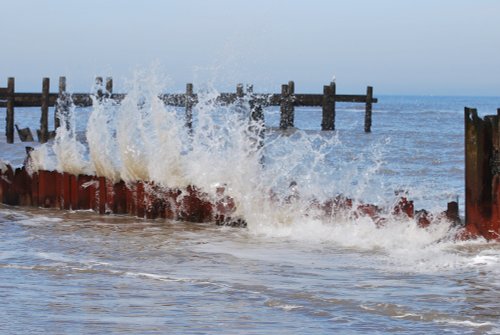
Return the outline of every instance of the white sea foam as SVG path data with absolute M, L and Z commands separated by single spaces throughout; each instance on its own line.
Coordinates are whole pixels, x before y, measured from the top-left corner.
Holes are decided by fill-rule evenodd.
M 7 169 L 9 162 L 5 161 L 5 162 L 0 159 L 0 171 L 1 173 L 5 173 L 7 170 Z
M 30 167 L 32 171 L 45 170 L 51 171 L 56 170 L 57 165 L 57 161 L 54 154 L 52 147 L 48 142 L 37 147 L 31 152 L 30 157 L 31 161 L 30 162 Z
M 56 130 L 56 136 L 52 148 L 56 157 L 56 170 L 60 172 L 67 172 L 74 175 L 83 174 L 89 174 L 93 172 L 86 157 L 87 155 L 87 150 L 85 146 L 76 139 L 76 127 L 75 106 L 71 105 L 68 115 L 60 115 L 59 117 L 61 126 Z M 32 153 L 32 160 L 34 158 Z
M 89 149 L 90 163 L 97 176 L 101 177 L 105 177 L 110 180 L 115 181 L 119 180 L 119 159 L 117 151 L 115 119 L 116 119 L 116 108 L 111 100 L 107 99 L 99 100 L 93 96 L 93 108 L 88 123 L 86 134 Z
M 490 322 L 474 322 L 469 320 L 465 320 L 445 319 L 439 319 L 441 320 L 436 320 L 436 322 L 441 323 L 445 323 L 453 325 L 457 325 L 461 326 L 462 325 L 474 328 L 477 328 L 491 326 L 495 325 Z

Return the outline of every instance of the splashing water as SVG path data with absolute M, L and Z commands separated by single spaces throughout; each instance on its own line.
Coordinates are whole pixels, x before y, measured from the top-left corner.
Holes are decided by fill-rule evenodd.
M 56 157 L 56 170 L 60 172 L 66 172 L 74 175 L 83 174 L 87 174 L 92 171 L 89 167 L 89 162 L 85 159 L 86 153 L 86 148 L 76 137 L 76 128 L 75 107 L 70 99 L 70 109 L 68 114 L 63 117 L 59 116 L 61 123 L 56 132 L 56 137 L 52 148 Z
M 141 180 L 172 188 L 183 188 L 194 185 L 215 200 L 217 188 L 223 186 L 226 194 L 235 200 L 237 215 L 245 219 L 251 232 L 264 235 L 335 241 L 341 244 L 350 243 L 377 246 L 383 235 L 412 236 L 420 235 L 425 244 L 441 239 L 449 234 L 449 226 L 444 222 L 434 229 L 416 229 L 413 221 L 402 222 L 388 214 L 385 218 L 389 223 L 382 228 L 375 226 L 371 220 L 349 212 L 321 215 L 320 204 L 339 196 L 355 199 L 353 208 L 362 201 L 376 204 L 388 212 L 397 200 L 393 192 L 402 185 L 387 185 L 386 175 L 382 172 L 387 164 L 386 157 L 391 139 L 386 137 L 371 142 L 363 148 L 347 146 L 343 143 L 341 133 L 291 129 L 284 132 L 267 128 L 263 145 L 258 145 L 264 124 L 252 119 L 249 101 L 245 97 L 228 106 L 216 102 L 219 93 L 212 88 L 201 91 L 193 111 L 194 119 L 192 133 L 187 129 L 181 110 L 164 104 L 159 97 L 166 86 L 154 73 L 137 73 L 130 84 L 126 98 L 119 104 L 105 96 L 93 99 L 94 104 L 87 126 L 85 144 L 78 141 L 73 107 L 69 117 L 58 130 L 53 146 L 43 145 L 34 151 L 34 167 L 49 169 L 55 166 L 58 170 L 75 174 L 92 173 L 116 181 L 120 179 L 129 182 Z M 96 91 L 104 87 L 94 87 Z

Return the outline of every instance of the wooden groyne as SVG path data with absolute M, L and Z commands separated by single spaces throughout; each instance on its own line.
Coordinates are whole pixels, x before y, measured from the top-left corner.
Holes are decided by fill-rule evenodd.
M 252 85 L 244 86 L 238 83 L 235 93 L 221 93 L 214 102 L 220 104 L 230 104 L 247 101 L 253 113 L 260 116 L 263 107 L 280 106 L 280 129 L 286 129 L 294 126 L 295 107 L 322 107 L 321 130 L 335 130 L 336 103 L 361 103 L 365 105 L 364 132 L 371 132 L 372 120 L 372 104 L 379 101 L 373 97 L 373 88 L 368 86 L 365 94 L 336 94 L 336 84 L 333 82 L 323 87 L 323 94 L 305 94 L 295 93 L 295 83 L 291 81 L 281 86 L 281 93 L 255 93 Z M 14 143 L 15 107 L 41 107 L 40 127 L 37 132 L 40 143 L 45 143 L 53 134 L 48 128 L 49 107 L 55 107 L 57 111 L 54 121 L 55 129 L 61 124 L 57 114 L 64 115 L 69 110 L 69 100 L 77 107 L 89 107 L 93 105 L 93 95 L 98 99 L 105 97 L 119 103 L 127 95 L 123 93 L 113 93 L 113 78 L 108 78 L 104 81 L 102 77 L 97 77 L 96 82 L 98 89 L 96 93 L 68 93 L 66 89 L 66 77 L 59 77 L 58 93 L 50 93 L 50 78 L 42 78 L 42 93 L 24 93 L 15 91 L 15 78 L 8 78 L 6 88 L 0 88 L 0 107 L 6 107 L 6 133 L 7 143 Z M 186 108 L 186 126 L 192 128 L 193 108 L 199 101 L 198 96 L 193 90 L 193 84 L 189 83 L 186 86 L 186 92 L 178 94 L 162 94 L 158 97 L 167 105 Z

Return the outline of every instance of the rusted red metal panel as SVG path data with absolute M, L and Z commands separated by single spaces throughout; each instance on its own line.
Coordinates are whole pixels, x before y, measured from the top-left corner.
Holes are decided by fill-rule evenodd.
M 10 181 L 9 181 L 6 173 L 4 174 L 1 169 L 0 172 L 0 202 L 2 203 L 6 203 L 6 198 L 8 190 L 9 184 L 10 186 Z M 7 169 L 9 167 L 8 165 Z
M 79 194 L 78 189 L 78 176 L 73 175 L 69 175 L 69 200 L 71 208 L 71 209 L 76 210 L 80 209 L 79 208 L 78 195 Z
M 15 181 L 15 170 L 10 166 L 8 166 L 8 170 L 4 173 L 4 177 L 7 182 L 7 186 L 5 196 L 5 203 L 11 205 L 18 205 L 19 200 L 15 189 L 16 188 Z
M 106 198 L 105 200 L 106 210 L 110 212 L 111 213 L 116 213 L 116 209 L 115 211 L 116 205 L 114 185 L 111 181 L 107 181 L 106 184 Z
M 125 193 L 126 199 L 126 206 L 127 204 L 126 210 L 129 215 L 135 216 L 136 214 L 136 197 L 137 199 L 136 190 L 136 184 L 129 183 L 131 184 L 126 185 Z
M 144 195 L 145 213 L 145 217 L 149 219 L 155 219 L 159 217 L 165 217 L 165 193 L 163 188 L 151 182 L 144 185 Z
M 414 206 L 413 201 L 409 200 L 405 197 L 400 197 L 399 201 L 398 202 L 395 206 L 393 210 L 393 215 L 399 216 L 401 215 L 405 215 L 409 218 L 414 218 Z
M 100 214 L 105 214 L 106 210 L 106 179 L 103 177 L 90 176 L 89 180 L 86 184 L 88 190 L 89 204 L 91 209 Z
M 56 183 L 57 195 L 56 206 L 61 209 L 69 210 L 72 206 L 71 200 L 72 196 L 71 191 L 71 174 L 64 172 L 66 173 L 56 173 Z
M 97 192 L 98 196 L 96 198 L 97 207 L 96 211 L 101 214 L 105 214 L 106 212 L 106 188 L 107 190 L 106 182 L 106 178 L 104 177 L 98 177 Z
M 57 172 L 43 170 L 39 170 L 38 175 L 38 198 L 39 198 L 38 202 L 40 206 L 48 208 L 52 208 L 56 206 L 56 178 Z
M 114 184 L 113 187 L 113 199 L 114 197 L 113 206 L 113 212 L 117 214 L 122 214 L 126 213 L 127 209 L 126 184 L 122 181 L 118 181 L 120 182 Z
M 62 186 L 60 196 L 60 208 L 67 210 L 71 209 L 71 175 L 65 172 L 61 174 L 61 176 Z
M 87 175 L 79 175 L 77 179 L 78 205 L 78 209 L 86 210 L 91 208 L 91 194 L 94 193 L 90 188 L 90 186 L 93 181 L 92 177 Z
M 234 220 L 233 215 L 236 209 L 236 205 L 235 204 L 234 199 L 225 194 L 225 187 L 218 187 L 216 190 L 216 200 L 213 206 L 213 212 L 214 219 L 216 224 L 231 224 Z
M 195 187 L 190 185 L 185 189 L 172 189 L 160 186 L 150 182 L 138 182 L 134 184 L 127 184 L 123 181 L 113 183 L 102 177 L 84 175 L 74 176 L 67 173 L 59 173 L 52 171 L 39 171 L 31 176 L 23 169 L 18 169 L 15 174 L 10 168 L 1 175 L 0 192 L 1 199 L 7 203 L 27 205 L 32 204 L 48 207 L 57 207 L 67 209 L 92 209 L 101 214 L 108 212 L 117 213 L 127 212 L 131 215 L 153 219 L 160 217 L 170 219 L 194 222 L 214 222 L 218 224 L 245 226 L 245 222 L 235 217 L 236 205 L 233 198 L 225 194 L 225 188 L 219 187 L 214 198 Z M 468 223 L 466 234 L 461 236 L 481 235 L 489 239 L 497 238 L 499 227 L 499 208 L 497 199 L 500 195 L 499 183 L 500 177 L 493 173 L 492 195 L 489 202 L 482 202 L 473 206 L 468 202 L 469 217 L 476 220 Z M 354 206 L 353 200 L 342 196 L 323 202 L 310 205 L 324 212 L 324 216 L 331 216 L 338 212 L 346 212 L 355 217 L 365 216 L 370 217 L 377 226 L 382 226 L 384 222 L 381 209 L 375 205 L 359 203 Z M 424 210 L 415 212 L 412 201 L 402 196 L 392 210 L 392 214 L 415 219 L 416 224 L 426 228 L 433 220 L 432 216 Z M 453 222 L 459 222 L 457 202 L 451 202 L 442 216 Z M 493 158 L 489 158 L 487 167 L 491 168 Z M 23 196 L 31 199 L 18 200 Z
M 55 207 L 59 209 L 64 209 L 63 204 L 64 204 L 64 200 L 63 198 L 64 194 L 63 189 L 63 174 L 61 173 L 55 172 L 56 188 L 56 196 Z
M 21 206 L 33 206 L 31 191 L 32 178 L 28 173 L 24 167 L 21 168 L 17 168 L 15 172 L 14 179 L 12 187 L 13 187 L 13 192 L 15 197 L 17 197 L 18 204 Z
M 12 204 L 14 201 L 12 193 L 13 184 L 14 176 L 14 171 L 10 165 L 8 165 L 6 170 L 2 175 L 2 196 L 3 200 L 2 202 L 6 204 Z
M 499 184 L 500 164 L 499 119 L 499 115 L 488 116 L 483 119 L 477 116 L 477 109 L 465 108 L 465 198 L 466 196 L 465 206 L 466 228 L 468 235 L 480 235 L 487 239 L 499 239 L 500 235 Z
M 179 213 L 178 214 L 179 219 L 192 222 L 209 222 L 214 220 L 214 209 L 212 203 L 206 200 L 206 196 L 193 186 L 189 185 L 187 188 L 185 193 L 182 197 L 180 201 Z
M 135 194 L 136 212 L 136 216 L 142 219 L 145 215 L 145 208 L 144 187 L 144 183 L 140 181 L 136 183 L 135 188 Z
M 126 196 L 127 191 L 125 183 L 122 181 L 115 183 L 109 180 L 106 180 L 106 211 L 111 213 L 118 214 L 123 214 L 127 212 L 127 194 Z
M 31 185 L 32 205 L 37 207 L 40 206 L 39 201 L 39 173 L 37 172 L 35 173 L 33 173 L 31 177 L 32 178 Z
M 425 228 L 429 226 L 433 220 L 433 218 L 431 214 L 425 210 L 420 210 L 415 212 L 415 218 L 417 223 L 420 228 Z
M 164 201 L 165 199 L 164 206 L 165 204 L 164 212 L 163 216 L 168 219 L 173 220 L 178 220 L 179 210 L 180 204 L 179 199 L 180 201 L 180 196 L 182 192 L 178 189 L 170 189 L 168 188 L 164 190 Z

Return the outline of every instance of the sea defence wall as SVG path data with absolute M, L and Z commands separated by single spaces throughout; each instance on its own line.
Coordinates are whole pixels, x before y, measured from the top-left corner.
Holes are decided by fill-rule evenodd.
M 30 206 L 68 210 L 91 210 L 101 214 L 126 214 L 142 218 L 152 219 L 161 218 L 194 222 L 214 222 L 218 224 L 239 225 L 244 223 L 237 218 L 231 217 L 235 209 L 235 205 L 232 199 L 224 194 L 224 188 L 217 188 L 214 196 L 203 192 L 193 186 L 189 186 L 183 189 L 175 189 L 158 186 L 153 183 L 140 181 L 133 183 L 126 184 L 122 181 L 114 182 L 102 177 L 86 175 L 77 175 L 42 170 L 31 173 L 24 167 L 14 169 L 9 165 L 4 165 L 0 170 L 0 201 L 5 204 L 16 206 Z
M 484 236 L 485 238 L 498 240 L 500 236 L 500 136 L 499 131 L 500 109 L 497 110 L 497 115 L 490 115 L 480 118 L 476 109 L 465 107 L 465 193 L 466 201 L 465 216 L 466 230 L 468 234 Z
M 152 182 L 139 181 L 130 183 L 112 181 L 102 177 L 87 175 L 74 175 L 63 172 L 39 170 L 30 172 L 29 163 L 29 149 L 25 167 L 13 168 L 9 165 L 0 165 L 0 202 L 11 206 L 29 206 L 70 210 L 92 210 L 100 214 L 126 214 L 140 218 L 153 219 L 160 218 L 203 223 L 208 222 L 220 225 L 239 226 L 246 226 L 245 218 L 235 215 L 237 206 L 233 198 L 226 194 L 224 187 L 218 187 L 213 194 L 209 194 L 193 186 L 188 186 L 182 189 L 159 186 Z M 415 211 L 413 202 L 407 199 L 405 194 L 400 194 L 397 203 L 389 210 L 380 208 L 376 205 L 363 203 L 342 196 L 338 196 L 322 203 L 311 203 L 312 207 L 326 217 L 332 217 L 339 213 L 348 213 L 349 218 L 369 217 L 376 226 L 383 226 L 389 217 L 413 220 L 420 228 L 426 228 L 436 220 L 448 220 L 453 225 L 461 224 L 457 202 L 449 202 L 446 211 L 434 217 L 425 210 Z M 268 201 L 273 201 L 271 196 Z

